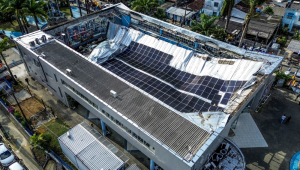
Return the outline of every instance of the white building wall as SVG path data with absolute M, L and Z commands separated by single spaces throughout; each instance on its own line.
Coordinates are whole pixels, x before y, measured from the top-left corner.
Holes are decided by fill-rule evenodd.
M 76 159 L 74 155 L 64 144 L 59 141 L 60 146 L 62 150 L 62 151 L 67 158 L 69 158 L 70 162 L 71 161 L 77 168 L 78 166 Z

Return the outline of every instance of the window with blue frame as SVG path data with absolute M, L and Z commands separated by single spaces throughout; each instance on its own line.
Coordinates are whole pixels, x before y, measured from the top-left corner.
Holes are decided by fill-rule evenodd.
M 218 7 L 219 3 L 218 2 L 214 2 L 214 7 Z
M 294 15 L 293 13 L 288 13 L 287 15 L 287 19 L 292 19 Z
M 300 17 L 299 15 L 298 21 L 300 21 Z

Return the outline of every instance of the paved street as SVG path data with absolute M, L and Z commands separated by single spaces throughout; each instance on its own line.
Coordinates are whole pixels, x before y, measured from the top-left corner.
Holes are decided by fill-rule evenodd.
M 300 130 L 299 126 L 300 116 L 299 111 L 300 107 L 298 104 L 299 100 L 294 102 L 295 96 L 290 91 L 286 89 L 278 88 L 271 91 L 272 95 L 268 101 L 265 105 L 261 112 L 258 113 L 252 112 L 252 116 L 261 132 L 269 147 L 249 148 L 245 149 L 241 149 L 244 153 L 247 164 L 247 169 L 252 170 L 288 170 L 290 160 L 294 154 L 300 150 L 300 145 L 299 141 L 300 137 Z M 288 125 L 284 124 L 280 124 L 280 119 L 283 114 L 286 114 L 287 116 L 291 115 L 292 119 Z
M 31 170 L 38 170 L 42 169 L 36 162 L 33 157 L 30 150 L 30 143 L 29 138 L 27 134 L 22 134 L 18 129 L 12 122 L 8 116 L 1 110 L 0 109 L 1 123 L 5 130 L 9 132 L 10 136 L 12 139 L 8 141 L 12 147 L 12 148 L 14 152 L 19 158 L 23 160 L 26 166 Z

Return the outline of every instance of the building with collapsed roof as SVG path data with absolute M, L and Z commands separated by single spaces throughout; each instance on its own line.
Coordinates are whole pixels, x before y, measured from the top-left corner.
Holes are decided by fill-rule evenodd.
M 255 109 L 264 98 L 269 95 L 269 91 L 274 79 L 272 74 L 282 61 L 282 57 L 248 51 L 139 13 L 132 11 L 120 3 L 91 14 L 39 31 L 24 35 L 18 38 L 14 39 L 16 43 L 26 67 L 27 73 L 44 86 L 67 106 L 72 106 L 70 99 L 75 100 L 88 110 L 87 119 L 98 119 L 102 125 L 103 134 L 106 135 L 106 125 L 123 137 L 127 151 L 131 149 L 140 151 L 150 159 L 150 169 L 154 170 L 154 163 L 164 169 L 175 169 L 186 170 L 224 168 L 245 169 L 245 161 L 242 153 L 227 137 L 232 124 L 238 121 L 238 117 L 245 108 Z M 99 39 L 101 41 L 90 54 L 80 53 L 73 49 L 82 49 L 85 44 L 89 50 Z

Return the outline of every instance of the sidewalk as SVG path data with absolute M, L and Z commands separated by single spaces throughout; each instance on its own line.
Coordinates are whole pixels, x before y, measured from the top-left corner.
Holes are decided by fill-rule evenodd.
M 86 109 L 82 107 L 78 109 L 74 110 L 71 109 L 66 106 L 53 95 L 52 95 L 41 85 L 36 81 L 32 81 L 30 76 L 28 75 L 24 65 L 24 63 L 21 64 L 11 69 L 11 70 L 14 75 L 17 75 L 18 79 L 19 80 L 25 84 L 26 84 L 25 80 L 26 76 L 30 81 L 30 85 L 29 87 L 31 92 L 35 94 L 44 101 L 46 105 L 50 106 L 58 117 L 62 118 L 71 128 L 84 121 L 90 123 L 90 121 L 86 119 L 85 119 Z M 129 157 L 131 159 L 127 162 L 129 165 L 133 163 L 137 164 L 137 166 L 144 170 L 149 169 L 146 167 L 134 157 L 130 154 L 129 153 L 125 153 L 125 155 Z M 124 148 L 115 142 L 108 138 L 105 138 L 108 140 L 120 150 L 124 153 Z M 93 127 L 102 134 L 102 130 L 97 127 L 101 126 L 99 125 L 94 122 L 93 122 L 95 126 Z
M 15 126 L 8 116 L 1 110 L 0 109 L 1 123 L 5 130 L 9 132 L 11 138 L 9 141 L 4 138 L 2 139 L 7 141 L 4 142 L 9 142 L 12 147 L 12 149 L 17 156 L 21 159 L 22 159 L 26 166 L 31 170 L 42 170 L 42 169 L 37 163 L 34 159 L 32 154 L 30 150 L 30 139 L 28 135 L 26 134 L 22 134 L 21 131 L 18 130 L 17 126 Z M 2 133 L 1 131 L 1 135 L 3 135 Z

